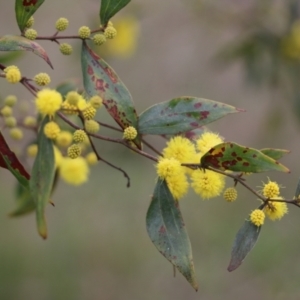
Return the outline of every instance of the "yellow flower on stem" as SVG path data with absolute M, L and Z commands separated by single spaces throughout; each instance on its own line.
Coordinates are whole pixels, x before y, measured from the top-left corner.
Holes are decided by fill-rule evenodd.
M 87 163 L 85 159 L 81 157 L 79 157 L 75 159 L 67 158 L 63 158 L 60 164 L 60 175 L 64 181 L 65 181 L 70 184 L 75 185 L 79 185 L 87 181 L 88 179 L 89 172 L 89 168 Z
M 250 219 L 251 223 L 252 223 L 256 226 L 259 227 L 263 225 L 264 223 L 265 218 L 265 214 L 264 211 L 263 211 L 259 209 L 255 209 L 250 215 Z
M 188 139 L 184 137 L 178 136 L 172 138 L 167 142 L 167 146 L 164 148 L 163 152 L 163 156 L 166 158 L 174 158 L 178 160 L 179 162 L 184 163 L 190 163 L 194 158 L 196 154 L 195 148 L 192 142 Z
M 52 116 L 60 109 L 62 102 L 62 97 L 60 93 L 54 90 L 46 89 L 45 89 L 38 92 L 37 95 L 35 102 L 38 112 L 42 114 L 43 115 L 47 115 Z
M 203 170 L 197 169 L 199 170 L 194 170 L 191 175 L 191 179 L 192 181 L 191 185 L 195 192 L 199 195 L 204 199 L 207 199 L 215 197 L 220 195 L 224 188 L 225 184 L 225 177 L 222 175 L 212 171 L 207 170 Z
M 263 210 L 269 219 L 274 221 L 277 220 L 281 219 L 284 215 L 288 213 L 288 208 L 286 203 L 285 202 L 269 201 Z M 283 200 L 282 199 L 284 198 L 280 197 L 273 197 L 273 199 Z
M 177 200 L 181 198 L 186 194 L 188 190 L 189 184 L 186 177 L 184 167 L 182 167 L 180 162 L 174 158 L 161 158 L 158 163 L 156 167 L 157 169 L 157 173 L 160 178 L 166 180 L 168 186 L 174 198 Z
M 269 179 L 268 183 L 264 184 L 263 187 L 262 192 L 264 197 L 269 198 L 274 198 L 279 196 L 280 192 L 280 188 L 278 184 L 274 181 L 270 181 Z
M 214 146 L 223 142 L 223 139 L 217 134 L 212 132 L 206 131 L 196 140 L 197 149 L 202 153 L 204 154 L 208 151 Z
M 22 78 L 21 73 L 18 67 L 13 65 L 4 69 L 6 80 L 10 83 L 14 84 L 19 82 Z

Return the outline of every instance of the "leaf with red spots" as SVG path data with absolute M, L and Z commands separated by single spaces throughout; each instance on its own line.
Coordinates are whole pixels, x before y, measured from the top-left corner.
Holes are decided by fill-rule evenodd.
M 106 25 L 109 20 L 119 11 L 127 5 L 131 0 L 101 0 L 100 16 L 101 24 L 102 25 Z
M 201 127 L 188 131 L 185 132 L 179 135 L 186 138 L 193 142 L 195 142 L 199 137 L 202 134 L 206 131 L 208 130 L 206 126 L 201 126 Z M 178 136 L 178 134 L 174 135 L 162 135 L 163 138 L 169 139 L 175 136 Z
M 196 291 L 198 286 L 195 274 L 192 253 L 191 245 L 179 207 L 179 203 L 173 197 L 165 181 L 158 179 L 152 200 L 147 213 L 146 223 L 148 234 L 151 240 L 160 253 L 174 266 L 178 269 L 192 286 Z
M 286 172 L 290 172 L 289 169 L 272 158 L 266 155 L 260 151 L 256 149 L 246 147 L 230 142 L 226 142 L 217 145 L 209 150 L 201 159 L 201 165 L 204 167 L 209 166 L 221 170 L 229 170 L 239 172 L 248 172 L 255 173 L 274 170 L 279 171 Z
M 139 116 L 139 132 L 142 134 L 165 135 L 171 135 L 180 134 L 198 128 L 214 121 L 228 114 L 243 111 L 232 106 L 218 102 L 210 100 L 193 97 L 179 97 L 166 102 L 159 103 L 150 107 Z
M 6 36 L 1 37 L 0 40 L 0 51 L 30 51 L 37 55 L 46 61 L 51 68 L 53 68 L 53 67 L 49 58 L 46 52 L 39 44 L 24 37 L 20 36 L 4 35 Z
M 10 149 L 3 136 L 1 132 L 0 133 L 0 167 L 8 169 L 16 178 L 20 184 L 24 187 L 28 187 L 30 176 L 27 172 L 14 153 Z
M 258 239 L 261 230 L 261 226 L 259 227 L 258 227 L 252 223 L 250 221 L 246 220 L 243 225 L 238 232 L 235 239 L 231 254 L 231 259 L 228 267 L 227 270 L 231 272 L 238 268 L 242 263 L 245 258 L 255 245 Z
M 21 32 L 25 29 L 27 22 L 29 19 L 36 11 L 42 4 L 45 0 L 16 0 L 15 3 L 15 9 L 16 19 Z
M 290 153 L 290 151 L 289 150 L 281 149 L 266 148 L 259 150 L 266 155 L 274 159 L 275 160 L 277 160 L 281 158 L 286 154 Z
M 137 130 L 138 121 L 138 117 L 130 94 L 128 90 L 121 80 L 112 68 L 102 59 L 87 46 L 85 42 L 83 42 L 81 60 L 85 92 L 91 97 L 98 94 L 103 100 L 103 102 L 107 110 L 114 119 L 119 125 L 123 129 L 129 126 L 134 126 Z M 139 135 L 134 141 L 138 148 L 141 148 L 141 141 Z

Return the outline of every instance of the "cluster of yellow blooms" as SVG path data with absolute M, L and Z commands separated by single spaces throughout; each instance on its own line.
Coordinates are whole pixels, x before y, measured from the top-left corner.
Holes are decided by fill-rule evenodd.
M 96 154 L 93 152 L 88 153 L 84 159 L 81 155 L 84 147 L 89 144 L 89 139 L 86 133 L 95 133 L 100 129 L 100 125 L 93 119 L 95 117 L 97 109 L 102 106 L 102 99 L 98 96 L 94 96 L 87 102 L 82 95 L 74 91 L 69 92 L 64 99 L 57 91 L 49 89 L 45 89 L 38 92 L 35 101 L 36 107 L 39 113 L 44 116 L 48 115 L 53 119 L 44 126 L 44 133 L 47 138 L 51 139 L 56 143 L 55 154 L 56 165 L 59 169 L 61 177 L 67 182 L 74 185 L 78 185 L 83 183 L 87 180 L 89 172 L 88 164 L 92 165 L 96 164 L 98 160 Z M 54 121 L 55 113 L 60 110 L 66 114 L 80 114 L 84 120 L 85 130 L 79 129 L 72 134 L 68 131 L 61 131 L 59 125 Z M 32 148 L 32 144 L 27 150 L 33 157 L 36 153 L 37 149 Z M 59 148 L 66 148 L 66 157 L 63 156 Z
M 45 136 L 54 141 L 54 150 L 56 167 L 59 169 L 61 178 L 65 181 L 74 185 L 78 185 L 83 183 L 87 180 L 89 172 L 89 165 L 95 165 L 98 161 L 96 154 L 92 151 L 82 157 L 82 153 L 90 143 L 86 132 L 96 133 L 100 129 L 100 125 L 93 119 L 95 117 L 97 109 L 101 108 L 102 104 L 102 99 L 98 96 L 94 96 L 87 102 L 84 97 L 76 92 L 69 92 L 64 99 L 57 91 L 49 89 L 45 89 L 38 92 L 35 101 L 36 108 L 39 114 L 43 116 L 48 116 L 52 119 L 44 126 L 44 132 Z M 9 128 L 10 136 L 16 140 L 20 140 L 23 136 L 23 132 L 18 125 L 28 128 L 37 128 L 37 117 L 27 116 L 22 122 L 18 122 L 13 115 L 13 107 L 18 99 L 14 96 L 10 95 L 5 98 L 3 107 L 0 110 L 0 114 L 4 121 L 5 126 Z M 77 130 L 72 134 L 70 131 L 62 130 L 59 125 L 55 120 L 55 115 L 59 110 L 66 114 L 80 114 L 84 120 L 85 124 L 84 129 Z M 35 157 L 38 151 L 38 144 L 32 144 L 27 147 L 27 154 L 31 157 Z M 41 77 L 46 78 L 43 73 Z
M 258 227 L 263 225 L 264 223 L 265 216 L 266 216 L 271 220 L 278 220 L 282 218 L 286 213 L 287 215 L 288 209 L 287 205 L 285 202 L 281 202 L 279 201 L 284 199 L 280 195 L 280 189 L 279 185 L 275 182 L 270 180 L 265 184 L 264 185 L 262 191 L 263 196 L 267 198 L 267 199 L 280 200 L 278 201 L 268 201 L 266 205 L 261 209 L 255 209 L 250 215 L 250 220 L 254 225 L 258 226 Z
M 225 183 L 225 176 L 212 171 L 199 169 L 195 170 L 190 169 L 181 165 L 183 163 L 199 164 L 202 155 L 218 144 L 222 143 L 223 139 L 217 134 L 210 132 L 204 132 L 194 143 L 184 137 L 178 136 L 173 138 L 168 142 L 166 147 L 163 151 L 163 158 L 160 158 L 156 167 L 159 178 L 166 180 L 171 193 L 176 200 L 182 198 L 187 192 L 190 185 L 199 196 L 203 199 L 209 199 L 220 195 L 224 189 Z M 250 215 L 250 220 L 254 225 L 259 226 L 263 225 L 265 216 L 272 220 L 277 220 L 282 218 L 288 211 L 287 205 L 280 196 L 280 188 L 277 183 L 269 180 L 263 187 L 262 194 L 265 198 L 280 201 L 268 201 L 266 205 L 261 209 L 254 210 Z M 234 202 L 237 198 L 237 191 L 235 187 L 229 187 L 224 192 L 222 197 L 229 202 Z
M 202 155 L 204 154 L 214 146 L 223 142 L 223 139 L 217 134 L 210 132 L 204 132 L 194 143 L 184 137 L 178 136 L 173 138 L 168 142 L 166 147 L 163 151 L 163 158 L 160 158 L 157 167 L 157 174 L 161 179 L 165 179 L 172 194 L 177 200 L 183 197 L 187 192 L 190 185 L 198 195 L 199 194 L 203 199 L 208 199 L 220 195 L 224 188 L 225 184 L 225 176 L 212 171 L 199 169 L 195 170 L 181 166 L 182 163 L 193 163 L 198 164 Z M 190 182 L 188 179 L 189 176 Z

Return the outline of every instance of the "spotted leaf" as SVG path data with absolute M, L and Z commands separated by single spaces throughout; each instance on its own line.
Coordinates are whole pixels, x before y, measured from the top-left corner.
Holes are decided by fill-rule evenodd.
M 280 159 L 281 158 L 286 154 L 290 153 L 290 151 L 289 150 L 281 149 L 265 148 L 260 150 L 260 151 L 266 155 L 276 160 Z
M 30 51 L 37 55 L 46 61 L 51 68 L 53 68 L 53 67 L 48 56 L 46 52 L 39 44 L 34 41 L 29 40 L 24 37 L 20 36 L 6 35 L 0 38 L 0 51 Z
M 16 0 L 15 3 L 15 12 L 18 25 L 22 33 L 25 28 L 26 24 L 29 19 L 36 11 L 42 4 L 45 0 Z
M 151 240 L 160 253 L 174 266 L 178 269 L 192 286 L 197 291 L 198 286 L 195 274 L 191 247 L 189 239 L 179 207 L 178 201 L 175 200 L 170 191 L 165 181 L 158 179 L 152 200 L 147 213 L 146 222 L 148 234 Z
M 260 151 L 255 149 L 246 147 L 230 142 L 226 142 L 217 145 L 209 150 L 201 159 L 201 164 L 203 167 L 208 166 L 221 170 L 229 170 L 239 172 L 248 172 L 255 173 L 274 170 L 279 171 L 285 172 L 289 172 L 289 169 L 272 158 L 266 155 Z
M 231 259 L 228 267 L 227 270 L 231 272 L 238 268 L 242 263 L 245 258 L 253 248 L 255 245 L 258 239 L 261 230 L 261 226 L 259 227 L 255 226 L 254 224 L 247 220 L 246 220 L 243 225 L 238 232 L 235 239 L 231 254 Z
M 179 97 L 166 102 L 159 103 L 150 107 L 139 116 L 139 132 L 142 134 L 165 135 L 171 135 L 180 134 L 198 128 L 214 121 L 228 114 L 243 111 L 232 106 L 218 102 L 210 100 L 193 97 Z
M 129 126 L 134 126 L 137 130 L 138 121 L 138 117 L 130 94 L 128 90 L 121 80 L 112 68 L 102 59 L 87 46 L 85 42 L 83 42 L 81 59 L 85 92 L 91 97 L 98 94 L 103 100 L 103 102 L 107 110 L 114 119 L 119 125 L 123 129 Z M 140 136 L 138 135 L 134 142 L 140 149 L 141 147 Z

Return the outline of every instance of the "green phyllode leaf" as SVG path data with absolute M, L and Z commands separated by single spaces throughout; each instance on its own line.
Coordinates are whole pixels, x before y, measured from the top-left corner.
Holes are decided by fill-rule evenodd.
M 157 182 L 152 200 L 147 213 L 146 222 L 148 234 L 151 240 L 161 254 L 179 270 L 196 291 L 198 290 L 198 286 L 194 269 L 191 246 L 188 235 L 186 231 L 183 219 L 179 208 L 178 201 L 175 200 L 170 192 L 166 182 L 159 179 Z
M 238 232 L 236 236 L 231 254 L 231 259 L 228 267 L 227 270 L 231 272 L 238 268 L 242 263 L 245 258 L 255 245 L 259 236 L 262 227 L 258 227 L 249 221 L 247 219 L 245 222 Z
M 226 104 L 206 99 L 191 97 L 179 97 L 166 102 L 159 103 L 150 107 L 139 116 L 139 131 L 141 134 L 168 135 L 180 134 L 200 127 L 212 122 L 228 114 L 244 111 Z
M 102 25 L 106 25 L 111 18 L 119 11 L 127 5 L 131 0 L 101 0 L 100 15 L 99 13 L 101 24 Z
M 274 170 L 279 171 L 286 172 L 290 172 L 289 169 L 272 158 L 266 155 L 260 151 L 255 149 L 246 147 L 230 142 L 226 142 L 215 146 L 208 151 L 201 159 L 201 164 L 203 167 L 210 166 L 216 169 L 223 170 L 229 170 L 239 172 L 248 172 L 255 173 Z
M 29 19 L 36 11 L 42 4 L 45 0 L 16 0 L 15 3 L 15 9 L 16 19 L 20 30 L 21 30 L 22 33 L 26 27 L 27 22 Z
M 275 160 L 277 160 L 281 158 L 286 154 L 290 153 L 290 151 L 289 150 L 281 149 L 266 148 L 259 150 L 264 154 L 274 159 Z
M 26 38 L 21 36 L 5 35 L 0 38 L 0 51 L 30 51 L 37 55 L 46 61 L 49 66 L 53 69 L 52 63 L 51 62 L 46 52 L 37 42 L 29 40 Z
M 44 128 L 45 124 L 49 122 L 49 118 L 47 115 L 44 119 L 41 125 L 38 136 L 38 152 L 35 160 L 33 165 L 31 177 L 30 182 L 30 189 L 32 197 L 36 205 L 36 215 L 38 232 L 43 238 L 47 238 L 47 229 L 45 217 L 45 207 L 49 200 L 51 193 L 54 181 L 55 173 L 55 160 L 53 146 L 51 140 L 47 138 L 44 134 Z
M 16 187 L 16 204 L 17 206 L 15 210 L 8 215 L 11 217 L 15 217 L 22 216 L 31 212 L 35 210 L 36 206 L 34 202 L 30 193 L 30 189 L 29 188 L 25 188 L 20 184 L 18 183 Z
M 300 178 L 299 178 L 296 189 L 295 195 L 295 199 L 299 198 L 300 194 Z
M 129 91 L 112 68 L 102 59 L 89 48 L 85 42 L 83 42 L 81 59 L 82 63 L 82 67 L 84 86 L 86 93 L 91 97 L 98 94 L 103 99 L 103 103 L 110 114 L 122 129 L 132 126 L 138 129 L 138 117 Z M 139 135 L 134 141 L 138 148 L 141 149 L 141 143 Z

